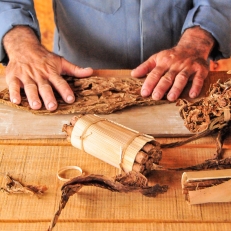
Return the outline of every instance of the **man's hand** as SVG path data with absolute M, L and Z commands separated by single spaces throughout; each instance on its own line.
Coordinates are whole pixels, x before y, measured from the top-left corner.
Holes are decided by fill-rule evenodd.
M 202 88 L 204 81 L 208 74 L 209 70 L 208 57 L 214 45 L 215 41 L 213 37 L 207 32 L 197 27 L 192 27 L 194 28 L 187 29 L 182 36 L 177 46 L 171 49 L 162 51 L 152 56 L 146 61 L 133 70 L 130 74 L 134 77 L 141 77 L 147 75 L 147 77 L 141 89 L 141 95 L 144 97 L 151 95 L 154 100 L 158 100 L 162 98 L 167 91 L 168 91 L 167 99 L 174 102 L 179 96 L 183 90 L 189 79 L 193 80 L 189 95 L 192 99 L 198 96 Z
M 57 103 L 52 88 L 56 89 L 62 97 L 65 102 L 69 103 L 73 103 L 75 99 L 73 92 L 68 84 L 60 75 L 69 75 L 79 77 L 85 77 L 91 75 L 93 71 L 91 68 L 84 69 L 74 65 L 63 58 L 52 53 L 45 49 L 40 43 L 34 33 L 33 30 L 25 26 L 16 26 L 4 36 L 3 44 L 9 58 L 9 62 L 6 68 L 6 81 L 8 85 L 10 94 L 10 98 L 13 103 L 17 104 L 21 103 L 20 88 L 24 87 L 31 109 L 40 109 L 42 105 L 40 98 L 40 96 L 43 101 L 47 110 L 54 111 L 57 107 Z

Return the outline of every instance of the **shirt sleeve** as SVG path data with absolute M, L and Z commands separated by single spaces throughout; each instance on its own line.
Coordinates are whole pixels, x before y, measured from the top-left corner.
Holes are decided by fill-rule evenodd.
M 185 22 L 183 26 L 182 33 L 188 28 L 195 26 L 199 26 L 203 29 L 211 33 L 216 40 L 217 44 L 211 53 L 210 58 L 214 60 L 218 60 L 224 58 L 229 58 L 231 55 L 231 0 L 193 0 L 194 6 L 189 12 L 186 18 Z
M 0 62 L 6 64 L 8 59 L 5 51 L 3 45 L 3 38 L 5 34 L 15 26 L 18 25 L 23 25 L 30 26 L 35 32 L 39 39 L 40 39 L 40 33 L 38 21 L 35 13 L 33 0 L 17 0 L 13 1 L 5 0 L 0 0 L 0 20 L 1 24 L 0 29 Z

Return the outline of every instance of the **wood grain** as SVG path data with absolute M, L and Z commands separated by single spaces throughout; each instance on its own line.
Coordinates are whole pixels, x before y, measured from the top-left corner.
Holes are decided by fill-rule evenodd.
M 231 208 L 230 203 L 218 203 L 193 206 L 188 205 L 182 194 L 180 181 L 182 172 L 168 171 L 161 170 L 150 173 L 149 180 L 150 184 L 156 183 L 169 185 L 169 189 L 166 194 L 159 195 L 155 198 L 148 198 L 143 196 L 138 193 L 124 194 L 115 193 L 98 188 L 90 187 L 85 187 L 77 194 L 71 197 L 61 216 L 54 230 L 71 230 L 79 229 L 84 231 L 91 230 L 116 230 L 120 228 L 124 230 L 162 230 L 228 230 L 231 224 L 231 217 L 230 219 Z M 12 230 L 46 230 L 55 211 L 56 211 L 60 197 L 60 189 L 63 183 L 59 181 L 56 175 L 58 170 L 62 167 L 70 165 L 76 165 L 81 167 L 85 173 L 89 173 L 102 174 L 108 176 L 113 176 L 119 173 L 117 169 L 67 144 L 65 140 L 60 139 L 48 140 L 44 139 L 35 141 L 26 140 L 0 141 L 0 161 L 1 173 L 8 172 L 13 176 L 28 184 L 38 184 L 47 185 L 49 189 L 45 195 L 40 199 L 24 195 L 8 195 L 1 192 L 0 217 L 0 222 L 1 230 L 5 231 Z M 176 149 L 164 149 L 161 164 L 164 167 L 174 168 L 196 164 L 212 157 L 214 152 L 214 137 L 207 137 Z M 181 138 L 158 138 L 158 142 L 172 142 Z M 231 150 L 225 150 L 225 155 L 231 155 Z M 0 186 L 3 186 L 3 178 L 1 174 L 0 179 Z M 211 146 L 200 147 L 200 144 L 206 144 Z

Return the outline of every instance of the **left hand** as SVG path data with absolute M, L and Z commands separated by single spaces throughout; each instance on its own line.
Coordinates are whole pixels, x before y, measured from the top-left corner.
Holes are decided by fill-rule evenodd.
M 141 95 L 144 97 L 151 95 L 154 100 L 160 100 L 168 91 L 167 98 L 170 101 L 175 101 L 180 95 L 187 83 L 189 79 L 192 79 L 192 86 L 189 92 L 189 97 L 194 98 L 198 96 L 202 88 L 204 81 L 208 74 L 209 70 L 209 64 L 207 60 L 214 43 L 212 36 L 198 27 L 194 27 L 187 30 L 177 45 L 171 49 L 165 50 L 153 55 L 146 61 L 133 70 L 131 74 L 134 77 L 141 77 L 147 74 L 147 78 L 143 84 L 141 91 Z M 203 33 L 194 33 L 197 29 Z M 209 42 L 207 41 L 207 37 L 203 37 L 203 35 L 208 36 Z M 202 37 L 195 37 L 198 34 Z M 194 36 L 189 34 L 193 32 Z

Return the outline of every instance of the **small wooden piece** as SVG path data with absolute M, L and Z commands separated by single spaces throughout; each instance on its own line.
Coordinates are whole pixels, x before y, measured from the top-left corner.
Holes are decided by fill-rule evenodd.
M 186 195 L 186 199 L 191 205 L 207 203 L 222 202 L 231 202 L 231 172 L 230 168 L 225 170 L 200 171 L 198 172 L 184 172 L 182 176 L 182 193 Z

